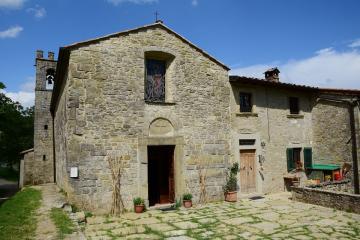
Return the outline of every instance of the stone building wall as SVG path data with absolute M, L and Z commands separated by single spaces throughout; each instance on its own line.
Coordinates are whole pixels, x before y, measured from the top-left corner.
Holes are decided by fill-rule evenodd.
M 34 159 L 34 151 L 33 149 L 29 149 L 20 153 L 22 157 L 20 163 L 20 171 L 19 184 L 19 188 L 21 188 L 26 185 L 32 185 L 37 181 L 37 177 L 33 175 L 36 173 L 36 167 L 33 163 Z
M 67 155 L 68 151 L 67 147 L 68 143 L 66 136 L 67 136 L 66 132 L 67 128 L 67 120 L 70 119 L 71 121 L 71 115 L 66 115 L 66 101 L 67 97 L 65 92 L 60 99 L 57 109 L 56 116 L 54 119 L 54 123 L 55 129 L 54 127 L 55 143 L 54 149 L 55 147 L 55 157 L 56 173 L 55 171 L 56 177 L 56 182 L 58 186 L 62 189 L 66 189 L 71 190 L 70 188 L 65 185 L 69 182 L 65 180 L 68 178 L 67 167 Z M 64 89 L 68 89 L 66 85 Z M 67 78 L 67 75 L 64 76 Z
M 132 197 L 141 196 L 147 200 L 147 145 L 175 144 L 175 193 L 178 200 L 183 193 L 190 192 L 194 195 L 194 201 L 198 202 L 200 189 L 199 182 L 199 165 L 207 169 L 206 191 L 208 200 L 219 200 L 223 198 L 224 171 L 230 160 L 230 122 L 229 105 L 230 87 L 226 69 L 208 58 L 203 54 L 163 28 L 151 28 L 139 32 L 112 38 L 72 50 L 70 56 L 67 83 L 56 111 L 55 121 L 56 137 L 56 165 L 65 171 L 59 179 L 58 183 L 69 195 L 73 202 L 99 212 L 108 212 L 111 204 L 112 183 L 109 166 L 107 159 L 112 156 L 123 158 L 124 169 L 121 181 L 121 192 L 126 208 L 132 208 Z M 170 64 L 166 79 L 167 93 L 166 102 L 161 104 L 144 102 L 144 89 L 145 55 L 146 51 L 162 51 L 175 57 Z M 149 133 L 150 124 L 160 119 L 168 120 L 173 130 L 163 135 L 153 136 Z M 69 178 L 70 167 L 79 167 L 79 178 Z
M 316 163 L 325 164 L 341 164 L 345 162 L 352 163 L 352 157 L 351 153 L 352 145 L 350 140 L 351 136 L 349 115 L 348 104 L 325 101 L 320 101 L 315 104 L 312 115 L 313 129 L 313 156 Z M 335 98 L 338 96 L 328 96 L 327 97 Z
M 243 85 L 236 83 L 232 83 L 231 106 L 231 115 L 233 150 L 234 159 L 241 162 L 239 149 L 256 149 L 256 154 L 255 158 L 256 166 L 256 192 L 263 193 L 275 192 L 284 190 L 284 181 L 283 177 L 287 172 L 287 163 L 286 148 L 298 148 L 311 147 L 312 129 L 311 115 L 313 96 L 312 92 L 307 92 L 296 90 L 288 90 L 275 87 L 268 87 L 252 85 Z M 253 113 L 240 113 L 239 96 L 239 91 L 244 92 L 252 93 L 253 103 Z M 300 115 L 291 115 L 289 108 L 289 97 L 299 97 Z M 239 146 L 239 139 L 250 139 L 256 139 L 256 144 L 253 146 Z M 300 156 L 303 158 L 303 151 Z
M 50 103 L 52 94 L 52 90 L 46 87 L 47 84 L 46 75 L 48 69 L 56 70 L 56 63 L 51 52 L 48 58 L 43 58 L 43 51 L 38 51 L 36 61 L 36 76 L 35 99 L 34 135 L 34 159 L 32 163 L 33 175 L 33 184 L 37 184 L 54 182 L 54 170 L 53 147 L 53 123 L 50 111 Z

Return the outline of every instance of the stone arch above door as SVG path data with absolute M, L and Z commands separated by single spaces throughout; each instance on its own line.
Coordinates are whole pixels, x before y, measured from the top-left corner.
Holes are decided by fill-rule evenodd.
M 170 137 L 174 136 L 174 127 L 173 125 L 168 119 L 164 118 L 157 118 L 150 123 L 149 130 L 149 136 L 152 137 L 157 136 L 166 137 Z

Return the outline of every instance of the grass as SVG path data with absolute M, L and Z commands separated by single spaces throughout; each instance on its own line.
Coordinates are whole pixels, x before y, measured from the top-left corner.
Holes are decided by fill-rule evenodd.
M 2 178 L 9 181 L 18 181 L 18 179 L 19 173 L 13 169 L 12 168 L 0 167 L 0 178 Z
M 24 190 L 19 192 L 1 205 L 0 210 L 0 239 L 9 239 L 7 240 L 15 239 L 19 240 L 24 239 L 31 239 L 35 234 L 36 227 L 36 223 L 35 212 L 40 205 L 41 197 L 41 191 L 31 188 L 25 188 Z
M 73 233 L 75 230 L 75 226 L 71 219 L 69 217 L 62 209 L 57 208 L 53 208 L 52 207 L 50 216 L 58 230 L 58 235 L 59 239 L 64 239 L 65 235 Z

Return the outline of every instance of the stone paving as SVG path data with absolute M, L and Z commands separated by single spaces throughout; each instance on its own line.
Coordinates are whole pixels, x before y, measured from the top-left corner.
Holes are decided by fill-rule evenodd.
M 287 193 L 266 196 L 264 199 L 253 200 L 245 199 L 240 200 L 236 203 L 218 202 L 194 207 L 190 209 L 182 209 L 170 211 L 151 210 L 141 214 L 127 213 L 120 217 L 100 216 L 95 216 L 87 219 L 87 223 L 84 231 L 87 238 L 94 240 L 123 239 L 164 239 L 175 240 L 198 239 L 310 239 L 360 239 L 360 215 L 354 214 L 314 205 L 291 201 Z

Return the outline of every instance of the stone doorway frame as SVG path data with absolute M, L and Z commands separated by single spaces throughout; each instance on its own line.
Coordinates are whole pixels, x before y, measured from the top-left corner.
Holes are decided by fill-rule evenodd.
M 174 154 L 174 169 L 175 201 L 181 198 L 181 197 L 184 192 L 184 186 L 185 182 L 184 173 L 184 156 L 183 152 L 184 146 L 184 141 L 183 137 L 145 137 L 143 138 L 139 138 L 138 147 L 139 155 L 138 153 L 139 165 L 139 177 L 138 192 L 139 197 L 143 198 L 147 207 L 149 207 L 148 184 L 148 146 L 175 145 Z

